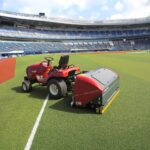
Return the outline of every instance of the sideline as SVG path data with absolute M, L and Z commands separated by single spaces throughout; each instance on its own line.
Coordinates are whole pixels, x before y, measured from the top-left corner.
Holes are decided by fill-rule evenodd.
M 48 94 L 45 100 L 44 99 L 43 105 L 40 111 L 35 123 L 32 130 L 27 142 L 26 146 L 25 146 L 24 150 L 30 150 L 30 149 L 32 145 L 33 140 L 37 130 L 39 124 L 43 114 L 45 108 L 48 100 L 49 99 L 49 95 Z

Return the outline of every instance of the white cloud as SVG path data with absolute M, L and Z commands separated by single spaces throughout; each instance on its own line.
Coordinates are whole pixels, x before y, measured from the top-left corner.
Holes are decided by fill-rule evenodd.
M 117 1 L 115 5 L 115 9 L 118 11 L 121 11 L 122 10 L 124 6 L 123 5 L 120 1 Z
M 110 19 L 120 19 L 124 18 L 122 14 L 118 13 L 113 15 L 112 15 Z
M 2 5 L 2 9 L 5 10 L 11 10 L 24 13 L 38 14 L 40 12 L 45 12 L 47 16 L 58 16 L 72 18 L 82 18 L 80 17 L 85 15 L 83 14 L 79 14 L 79 11 L 84 11 L 87 9 L 92 9 L 91 5 L 93 5 L 94 4 L 92 0 L 12 0 L 4 0 L 3 4 Z M 98 2 L 99 4 L 99 0 L 95 0 L 97 4 Z
M 131 18 L 144 17 L 150 15 L 150 0 L 119 0 L 115 3 L 114 4 L 114 0 L 3 0 L 3 4 L 1 4 L 3 10 L 15 11 L 19 12 L 28 13 L 38 14 L 40 12 L 45 12 L 47 16 L 53 16 L 60 17 L 60 16 L 77 19 L 83 19 L 81 18 L 90 19 L 100 19 L 105 17 L 106 18 L 117 19 L 124 18 L 122 19 Z M 103 13 L 106 12 L 108 13 Z
M 101 8 L 104 12 L 105 11 L 109 10 L 109 7 L 106 5 L 105 5 Z
M 133 0 L 126 0 L 125 2 L 128 7 L 129 5 L 129 12 L 128 10 L 125 14 L 127 18 L 135 18 L 149 16 L 150 14 L 150 5 L 148 5 L 149 0 L 135 0 L 137 1 Z
M 113 14 L 110 18 L 111 19 L 125 19 L 134 18 L 138 18 L 150 16 L 150 1 L 148 0 L 123 0 L 123 2 L 125 10 L 124 12 L 120 13 Z
M 12 0 L 14 1 L 10 0 L 4 0 L 3 7 L 5 9 L 7 9 L 13 6 L 15 6 L 16 8 L 17 5 L 20 6 L 20 10 L 22 8 L 27 8 L 23 10 L 29 11 L 27 10 L 32 10 L 34 12 L 35 10 L 54 9 L 52 8 L 63 9 L 67 9 L 73 6 L 76 6 L 81 9 L 85 9 L 88 5 L 91 5 L 89 4 L 93 2 L 90 0 Z

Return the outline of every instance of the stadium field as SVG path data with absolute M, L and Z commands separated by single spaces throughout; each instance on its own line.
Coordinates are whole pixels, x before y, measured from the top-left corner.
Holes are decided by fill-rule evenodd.
M 74 64 L 80 66 L 82 70 L 89 70 L 101 67 L 106 67 L 111 68 L 119 74 L 120 78 L 120 86 L 121 90 L 119 95 L 106 112 L 102 115 L 98 115 L 94 111 L 84 108 L 70 108 L 68 103 L 70 96 L 63 98 L 65 99 L 55 100 L 49 99 L 46 106 L 34 139 L 31 148 L 33 150 L 37 149 L 42 150 L 54 149 L 75 150 L 118 150 L 146 150 L 150 149 L 149 138 L 150 140 L 150 54 L 144 53 L 137 54 L 131 53 L 112 53 L 100 54 L 94 53 L 96 54 L 70 54 L 70 64 Z M 21 83 L 25 74 L 25 69 L 28 65 L 42 61 L 45 55 L 39 55 L 33 56 L 18 57 L 17 60 L 15 78 L 0 85 L 0 149 L 8 150 L 10 149 L 19 150 L 24 149 L 30 134 L 40 110 L 47 95 L 46 88 L 41 86 L 35 85 L 31 93 L 23 93 L 21 90 Z M 54 64 L 57 65 L 60 55 L 61 54 L 52 54 L 55 60 Z

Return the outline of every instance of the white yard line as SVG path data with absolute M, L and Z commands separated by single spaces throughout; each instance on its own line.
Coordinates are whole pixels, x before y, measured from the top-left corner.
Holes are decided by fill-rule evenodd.
M 44 99 L 43 105 L 40 111 L 35 123 L 32 130 L 27 142 L 26 146 L 25 146 L 24 150 L 30 150 L 33 140 L 37 130 L 39 124 L 42 116 L 48 100 L 49 99 L 49 95 L 48 94 L 45 100 Z
M 141 51 L 137 52 L 139 51 L 132 52 L 128 52 L 128 53 L 133 54 L 139 54 L 148 53 L 148 49 L 147 51 L 145 50 Z

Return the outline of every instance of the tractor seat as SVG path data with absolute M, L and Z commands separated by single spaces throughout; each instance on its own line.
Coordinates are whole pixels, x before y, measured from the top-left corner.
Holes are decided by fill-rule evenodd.
M 57 68 L 58 69 L 64 69 L 68 67 L 69 57 L 69 55 L 64 55 L 60 57 L 59 64 Z

